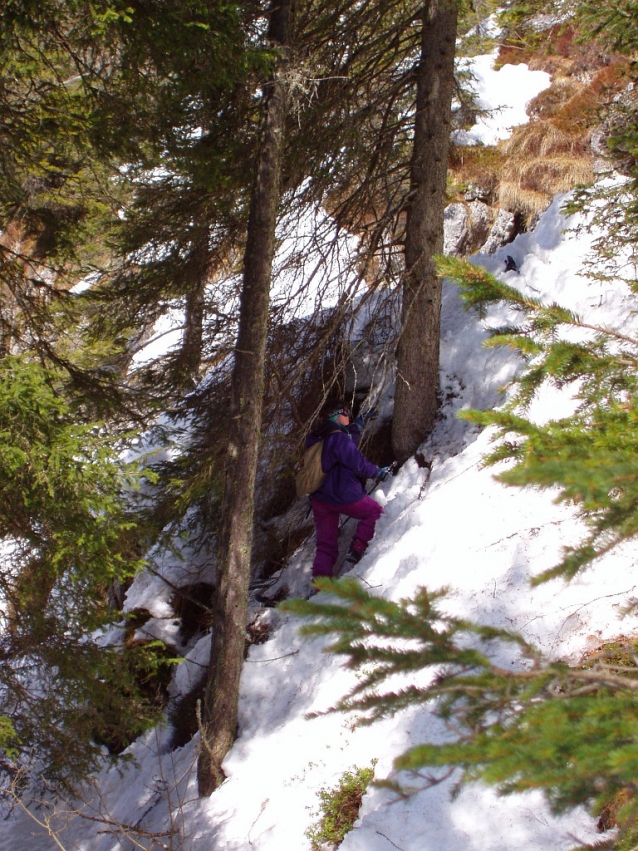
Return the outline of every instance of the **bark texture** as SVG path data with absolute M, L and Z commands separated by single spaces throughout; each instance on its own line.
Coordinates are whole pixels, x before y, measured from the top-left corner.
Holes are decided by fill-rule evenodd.
M 175 383 L 188 390 L 194 389 L 199 382 L 202 357 L 203 329 L 205 310 L 205 295 L 207 280 L 206 273 L 203 269 L 197 280 L 195 286 L 187 293 L 185 301 L 185 310 L 184 331 L 181 350 L 176 362 L 174 379 Z
M 397 354 L 397 376 L 392 441 L 395 457 L 401 464 L 413 454 L 432 428 L 437 410 L 437 394 L 439 383 L 439 356 L 441 283 L 436 274 L 433 257 L 443 249 L 443 222 L 451 117 L 451 105 L 454 88 L 454 62 L 458 12 L 456 0 L 430 0 L 423 5 L 421 55 L 417 71 L 417 92 L 411 175 L 411 188 L 407 212 L 402 317 L 402 331 Z
M 244 265 L 239 328 L 232 379 L 228 453 L 217 563 L 217 584 L 214 606 L 210 665 L 202 715 L 202 742 L 198 764 L 199 795 L 209 796 L 223 781 L 222 761 L 235 740 L 237 727 L 239 684 L 245 648 L 253 525 L 254 493 L 261 425 L 272 262 L 274 252 L 277 209 L 280 198 L 280 181 L 286 106 L 286 86 L 279 71 L 264 88 L 264 122 L 250 209 Z M 292 30 L 292 0 L 275 0 L 268 33 L 272 41 L 283 46 L 289 44 Z

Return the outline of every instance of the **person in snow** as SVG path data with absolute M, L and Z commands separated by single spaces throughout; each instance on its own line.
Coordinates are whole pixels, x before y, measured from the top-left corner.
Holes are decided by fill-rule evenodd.
M 505 267 L 504 271 L 515 271 L 518 275 L 519 269 L 515 261 L 511 255 L 507 255 L 505 261 Z
M 377 466 L 368 461 L 357 447 L 365 423 L 375 415 L 371 412 L 352 421 L 350 408 L 346 405 L 341 405 L 330 412 L 320 426 L 307 437 L 306 448 L 323 439 L 321 464 L 326 477 L 322 485 L 310 496 L 316 530 L 316 552 L 312 572 L 313 578 L 333 575 L 333 570 L 338 554 L 339 519 L 341 514 L 358 520 L 346 562 L 352 565 L 360 560 L 374 534 L 375 525 L 384 509 L 366 493 L 364 485 L 366 479 L 373 478 L 382 481 L 388 477 L 390 468 Z

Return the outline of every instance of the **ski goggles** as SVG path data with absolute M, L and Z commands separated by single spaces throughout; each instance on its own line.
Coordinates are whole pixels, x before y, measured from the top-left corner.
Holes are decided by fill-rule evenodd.
M 337 409 L 330 414 L 330 418 L 336 418 L 342 415 L 346 416 L 351 418 L 351 409 L 347 406 L 342 406 Z

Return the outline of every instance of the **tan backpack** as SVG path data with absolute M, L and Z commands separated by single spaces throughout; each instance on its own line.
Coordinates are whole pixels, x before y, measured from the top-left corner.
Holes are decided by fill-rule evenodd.
M 319 440 L 306 450 L 301 460 L 299 470 L 295 476 L 297 497 L 301 497 L 313 493 L 320 488 L 326 478 L 326 474 L 322 468 L 321 461 L 324 440 Z

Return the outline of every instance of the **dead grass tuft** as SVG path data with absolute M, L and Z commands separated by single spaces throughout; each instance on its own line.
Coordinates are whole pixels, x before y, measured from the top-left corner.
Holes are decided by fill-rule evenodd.
M 562 156 L 532 158 L 527 160 L 511 160 L 505 168 L 499 189 L 499 201 L 503 208 L 520 212 L 528 219 L 547 208 L 554 195 L 568 191 L 576 186 L 590 184 L 593 179 L 593 168 L 591 158 Z
M 559 77 L 553 81 L 551 86 L 541 92 L 528 103 L 527 111 L 532 118 L 539 119 L 548 119 L 554 117 L 564 106 L 568 101 L 580 93 L 583 88 L 583 84 L 577 80 L 567 77 Z
M 590 183 L 593 178 L 593 171 L 591 159 L 579 157 L 560 156 L 541 157 L 520 161 L 513 160 L 505 168 L 503 174 L 503 182 L 516 183 L 525 189 L 543 193 L 556 193 L 566 191 L 576 186 Z
M 504 209 L 521 213 L 527 225 L 536 214 L 544 211 L 549 204 L 547 194 L 522 188 L 519 184 L 512 182 L 502 181 L 499 188 L 499 198 L 500 206 Z
M 460 200 L 466 188 L 471 186 L 479 188 L 479 193 L 489 202 L 495 198 L 505 158 L 498 148 L 491 146 L 451 146 L 448 167 L 448 193 L 451 200 Z
M 597 832 L 602 833 L 619 826 L 618 816 L 624 808 L 635 800 L 635 792 L 627 788 L 623 788 L 616 792 L 610 800 L 603 807 L 600 812 L 597 824 Z
M 541 120 L 515 128 L 510 137 L 501 143 L 501 151 L 507 159 L 507 168 L 513 159 L 530 158 L 564 155 L 585 157 L 589 156 L 589 130 L 585 133 L 569 131 L 549 120 Z
M 582 668 L 590 668 L 600 663 L 619 666 L 625 669 L 637 669 L 635 649 L 636 645 L 636 637 L 629 637 L 625 635 L 621 635 L 614 639 L 586 652 L 581 662 Z M 635 816 L 632 812 L 635 806 L 636 792 L 634 788 L 625 787 L 616 790 L 601 807 L 598 813 L 597 829 L 600 834 L 614 828 L 626 826 L 628 817 L 634 820 Z M 635 843 L 636 834 L 634 829 L 632 832 Z M 617 848 L 615 843 L 610 847 Z

